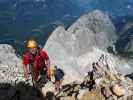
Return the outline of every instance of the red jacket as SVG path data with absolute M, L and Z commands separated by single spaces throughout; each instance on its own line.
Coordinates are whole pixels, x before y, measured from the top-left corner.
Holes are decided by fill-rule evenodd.
M 31 56 L 33 57 L 32 60 L 32 67 L 34 70 L 34 75 L 32 76 L 33 78 L 33 80 L 37 80 L 41 69 L 43 68 L 41 67 L 50 67 L 50 63 L 49 58 L 46 52 L 39 48 L 38 51 L 39 49 L 40 55 L 38 55 L 32 56 L 33 55 L 29 52 L 24 53 L 23 58 L 23 63 L 25 68 L 23 69 L 26 69 L 25 74 L 28 74 L 29 72 L 29 70 L 27 69 L 29 69 L 27 65 L 31 64 L 30 63 Z M 43 59 L 45 60 L 42 60 Z

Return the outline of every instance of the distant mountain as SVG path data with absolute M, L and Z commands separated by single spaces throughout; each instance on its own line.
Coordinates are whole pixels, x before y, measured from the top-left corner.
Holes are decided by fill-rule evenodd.
M 27 39 L 27 37 L 36 37 L 39 41 L 41 43 L 46 41 L 49 35 L 53 30 L 56 27 L 61 24 L 67 27 L 68 26 L 74 21 L 82 14 L 83 10 L 78 6 L 70 0 L 27 0 L 0 0 L 0 32 L 1 36 L 0 38 L 2 41 L 3 42 L 0 41 L 0 43 L 11 43 L 9 44 L 20 46 L 20 44 L 15 44 L 17 43 L 13 41 L 18 41 L 22 44 L 23 41 Z M 46 26 L 42 28 L 39 27 L 42 26 Z M 41 30 L 39 31 L 32 31 L 34 30 Z M 7 38 L 9 38 L 8 40 L 7 42 Z
M 6 0 L 2 2 L 1 0 L 0 5 L 0 24 L 4 24 L 8 30 L 12 32 L 13 31 L 24 33 L 26 32 L 27 33 L 32 29 L 39 25 L 43 24 L 47 24 L 57 20 L 60 20 L 64 18 L 64 16 L 79 16 L 81 14 L 81 10 L 78 6 L 74 5 L 71 1 L 67 0 L 68 1 L 60 0 L 11 0 Z
M 122 15 L 124 16 L 119 15 L 115 16 L 113 15 L 111 16 L 110 14 L 110 19 L 111 17 L 113 24 L 114 22 L 115 28 L 116 26 L 117 33 L 121 33 L 121 32 L 126 25 L 127 24 L 133 22 L 133 15 Z
M 133 9 L 133 1 L 131 0 L 76 0 L 79 5 L 87 11 L 88 11 L 92 10 L 97 9 L 101 10 L 106 11 L 109 13 L 116 15 L 132 15 Z
M 118 41 L 117 41 L 116 45 L 117 49 L 120 53 L 121 54 L 128 56 L 133 58 L 133 23 L 127 23 L 120 32 Z

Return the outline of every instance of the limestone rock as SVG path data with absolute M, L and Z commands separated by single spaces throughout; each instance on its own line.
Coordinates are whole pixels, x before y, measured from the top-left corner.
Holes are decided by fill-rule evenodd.
M 42 86 L 42 91 L 41 91 L 44 97 L 45 95 L 46 97 L 46 93 L 49 92 L 55 92 L 55 87 L 53 83 L 51 82 L 47 82 L 43 88 Z
M 101 90 L 102 95 L 106 98 L 104 99 L 107 99 L 111 97 L 112 95 L 112 93 L 109 87 L 103 87 Z
M 65 73 L 64 82 L 63 84 L 71 83 L 76 80 L 82 83 L 83 80 L 86 73 L 93 70 L 92 67 L 92 63 L 94 62 L 98 62 L 100 67 L 98 69 L 95 80 L 97 87 L 106 86 L 107 86 L 106 97 L 114 98 L 118 98 L 115 95 L 111 96 L 111 91 L 109 91 L 110 87 L 113 83 L 113 87 L 119 81 L 117 80 L 121 80 L 122 85 L 126 91 L 128 90 L 127 94 L 125 96 L 131 95 L 132 94 L 132 90 L 130 90 L 130 92 L 128 88 L 132 89 L 131 85 L 128 86 L 128 83 L 126 83 L 126 79 L 122 79 L 118 74 L 121 73 L 124 75 L 131 73 L 132 73 L 133 68 L 131 67 L 133 63 L 129 63 L 129 61 L 125 59 L 108 53 L 106 49 L 109 46 L 115 41 L 117 37 L 115 33 L 115 29 L 113 25 L 108 16 L 103 13 L 100 11 L 95 11 L 93 12 L 85 15 L 80 18 L 71 26 L 66 30 L 64 27 L 60 26 L 55 29 L 47 41 L 45 46 L 44 49 L 48 54 L 50 58 L 51 62 L 51 65 L 56 65 L 62 69 L 63 69 Z M 60 94 L 58 95 L 63 96 L 65 97 L 73 93 L 73 88 L 70 88 L 66 93 L 62 90 Z M 97 91 L 98 99 L 99 100 L 101 100 L 99 93 Z M 90 97 L 91 92 L 85 96 L 83 97 Z M 81 87 L 75 92 L 77 93 L 80 91 Z M 103 86 L 102 82 L 104 81 L 106 82 Z
M 61 97 L 60 100 L 77 100 L 75 98 L 71 96 L 66 96 L 68 97 Z
M 115 28 L 110 19 L 108 16 L 109 15 L 104 14 L 102 11 L 96 10 L 91 13 L 89 13 L 80 17 L 77 21 L 77 22 L 72 25 L 68 30 L 70 32 L 75 33 L 74 30 L 80 28 L 85 27 L 83 28 L 87 28 L 91 30 L 96 34 L 99 34 L 100 32 L 104 32 L 106 33 L 109 40 L 109 41 L 113 41 L 116 40 L 117 37 L 115 33 Z
M 119 97 L 123 96 L 125 93 L 126 92 L 124 88 L 116 84 L 116 85 L 112 87 L 112 90 L 115 95 Z
M 79 69 L 76 69 L 77 63 L 72 60 L 76 59 L 72 56 L 74 51 L 72 38 L 73 37 L 69 36 L 69 33 L 65 31 L 66 30 L 62 27 L 58 27 L 53 33 L 51 37 L 49 38 L 47 42 L 48 42 L 48 44 L 46 43 L 44 50 L 47 52 L 50 58 L 52 66 L 53 65 L 57 65 L 57 66 L 62 68 L 64 71 L 66 75 L 64 78 L 65 81 L 68 82 L 73 82 L 75 79 L 75 77 L 78 81 L 80 77 L 81 80 L 83 78 L 80 76 L 80 72 Z M 76 75 L 74 76 L 73 76 L 73 72 Z M 75 66 L 75 67 L 71 67 L 74 66 Z M 71 77 L 72 75 L 73 77 Z
M 103 13 L 100 11 L 95 11 L 91 13 L 90 13 L 87 15 L 85 15 L 80 18 L 71 26 L 66 30 L 65 31 L 64 27 L 60 26 L 55 29 L 47 41 L 45 45 L 44 49 L 48 54 L 50 56 L 51 62 L 52 65 L 56 65 L 60 67 L 64 70 L 66 74 L 64 78 L 64 83 L 67 83 L 75 81 L 75 79 L 79 81 L 81 81 L 82 80 L 85 73 L 86 71 L 87 73 L 88 69 L 92 69 L 88 66 L 91 66 L 92 62 L 97 60 L 102 53 L 104 54 L 106 53 L 102 51 L 107 51 L 107 47 L 112 43 L 111 41 L 115 40 L 116 36 L 117 37 L 115 33 L 115 29 L 113 25 L 108 16 Z M 74 72 L 74 76 L 73 74 Z
M 79 93 L 77 97 L 79 99 L 77 100 L 81 100 L 86 93 L 88 93 L 88 89 L 82 89 L 78 91 L 80 92 Z
M 129 96 L 128 95 L 127 100 L 133 100 L 133 95 Z
M 101 95 L 100 90 L 94 90 L 90 92 L 87 92 L 84 94 L 80 100 L 102 100 L 102 96 Z
M 11 46 L 7 44 L 1 44 L 0 47 L 0 82 L 7 83 L 5 82 L 9 83 L 13 83 L 11 82 L 15 83 L 15 81 L 19 81 L 24 79 L 23 77 L 22 60 L 18 57 L 16 56 L 15 51 L 12 46 Z

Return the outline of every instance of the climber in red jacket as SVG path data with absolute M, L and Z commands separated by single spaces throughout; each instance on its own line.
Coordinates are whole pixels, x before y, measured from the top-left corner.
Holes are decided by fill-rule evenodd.
M 35 82 L 39 80 L 39 75 L 40 77 L 43 73 L 43 76 L 45 73 L 45 78 L 48 78 L 46 79 L 50 78 L 50 61 L 48 56 L 46 52 L 44 51 L 39 47 L 38 46 L 37 42 L 33 39 L 29 39 L 31 40 L 27 41 L 27 45 L 28 51 L 24 53 L 23 58 L 23 65 L 25 66 L 23 66 L 25 77 L 28 81 L 28 79 L 30 74 L 31 74 L 32 80 Z

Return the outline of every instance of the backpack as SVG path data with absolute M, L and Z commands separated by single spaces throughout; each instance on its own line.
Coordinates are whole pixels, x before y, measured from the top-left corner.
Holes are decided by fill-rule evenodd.
M 63 70 L 59 68 L 56 70 L 61 74 L 62 78 L 65 74 Z

